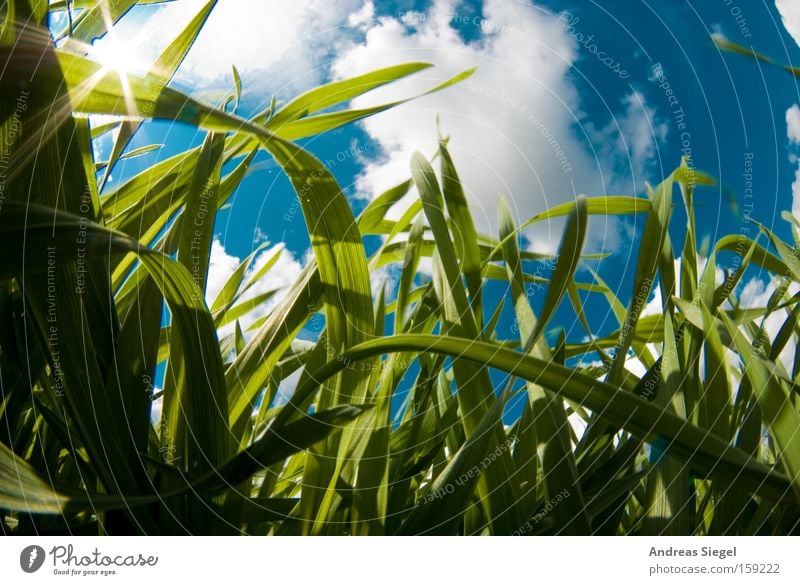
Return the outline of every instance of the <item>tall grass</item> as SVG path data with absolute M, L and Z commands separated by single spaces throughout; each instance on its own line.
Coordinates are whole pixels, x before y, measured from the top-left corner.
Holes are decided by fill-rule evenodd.
M 504 200 L 498 201 L 499 236 L 477 233 L 445 139 L 432 161 L 415 153 L 407 180 L 374 200 L 356 217 L 329 169 L 293 142 L 378 113 L 400 102 L 367 109 L 341 108 L 356 96 L 429 67 L 422 63 L 401 65 L 317 88 L 247 119 L 236 114 L 241 88 L 236 74 L 225 106 L 209 107 L 167 85 L 214 5 L 210 0 L 142 78 L 110 71 L 86 58 L 86 45 L 136 2 L 82 3 L 57 49 L 46 27 L 48 11 L 65 10 L 67 3 L 14 0 L 6 3 L 2 31 L 2 189 L 0 196 L 0 509 L 6 534 L 641 534 L 782 534 L 796 532 L 800 499 L 800 413 L 797 390 L 799 293 L 798 224 L 788 215 L 795 246 L 753 221 L 752 235 L 724 236 L 700 257 L 693 201 L 695 190 L 714 182 L 685 161 L 646 196 L 580 197 L 516 226 Z M 270 279 L 273 261 L 252 278 L 246 258 L 212 302 L 204 301 L 215 215 L 226 204 L 259 152 L 269 153 L 292 182 L 309 231 L 314 257 L 282 299 L 246 332 L 242 318 L 263 310 L 272 295 L 246 296 L 255 279 Z M 590 215 L 634 215 L 644 218 L 633 287 L 619 296 L 595 272 L 582 251 Z M 206 133 L 202 145 L 163 160 L 112 188 L 106 175 L 124 155 L 143 118 L 193 125 Z M 520 249 L 520 230 L 561 215 L 567 219 L 553 270 L 535 267 L 544 258 Z M 777 287 L 766 307 L 741 307 L 734 292 L 751 266 L 771 272 Z M 571 306 L 591 341 L 577 344 L 548 336 L 557 308 Z M 606 337 L 593 336 L 585 314 L 586 303 L 607 303 L 620 328 Z M 396 299 L 371 289 L 370 274 L 391 264 L 400 274 Z M 116 128 L 112 158 L 98 169 L 91 140 Z M 514 308 L 518 337 L 500 340 L 498 322 L 504 305 Z M 315 343 L 300 343 L 298 335 L 315 315 L 324 315 L 325 328 Z M 688 219 L 680 242 L 669 237 L 676 196 Z M 389 208 L 411 191 L 419 196 L 399 221 L 387 218 Z M 514 396 L 526 397 L 523 414 L 508 427 L 503 413 Z M 287 404 L 276 399 L 280 384 L 299 371 L 299 380 Z M 664 300 L 661 314 L 641 316 L 655 286 Z M 506 292 L 499 305 L 483 291 L 492 280 L 505 284 Z M 531 282 L 544 289 L 542 305 L 535 313 L 526 291 Z M 383 245 L 368 257 L 362 240 L 379 235 Z M 418 277 L 421 259 L 431 258 L 432 279 Z M 504 387 L 495 387 L 490 368 L 510 374 Z M 596 356 L 602 366 L 580 367 L 575 356 Z M 113 124 L 92 125 L 90 114 L 114 115 Z M 764 323 L 775 314 L 784 322 L 772 336 Z M 647 368 L 640 378 L 625 366 L 633 358 Z M 164 401 L 159 421 L 151 423 L 153 401 Z M 158 372 L 165 372 L 161 394 L 153 388 Z M 408 389 L 398 412 L 396 397 L 401 384 Z M 469 71 L 430 91 L 442 90 L 469 75 Z M 569 420 L 588 425 L 579 437 Z M 721 283 L 716 270 L 732 264 Z

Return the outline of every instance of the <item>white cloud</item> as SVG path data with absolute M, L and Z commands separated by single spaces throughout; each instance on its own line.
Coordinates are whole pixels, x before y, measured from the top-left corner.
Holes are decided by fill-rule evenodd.
M 647 372 L 647 368 L 641 360 L 636 357 L 631 356 L 626 358 L 625 365 L 625 369 L 633 374 L 639 378 L 641 378 L 645 376 Z
M 283 250 L 274 266 L 268 271 L 267 275 L 258 281 L 241 296 L 243 300 L 257 296 L 271 290 L 284 290 L 289 287 L 298 279 L 303 267 L 291 252 L 284 248 L 283 244 L 277 244 L 260 252 L 245 275 L 245 282 L 262 268 L 270 257 L 279 250 Z M 271 299 L 271 306 L 276 305 L 283 295 L 277 295 Z
M 800 218 L 800 161 L 797 161 L 798 167 L 795 172 L 795 179 L 792 184 L 792 193 L 793 199 L 792 212 L 794 216 Z
M 258 273 L 275 254 L 280 252 L 279 258 L 266 274 L 241 295 L 237 304 L 273 290 L 279 291 L 267 301 L 240 319 L 240 324 L 244 332 L 257 320 L 265 315 L 282 300 L 286 291 L 298 278 L 302 270 L 302 266 L 291 252 L 285 249 L 283 244 L 277 244 L 260 251 L 243 277 L 243 285 L 249 281 L 251 277 Z M 238 257 L 228 253 L 221 242 L 215 238 L 212 243 L 206 298 L 207 302 L 210 306 L 242 260 Z M 233 324 L 229 324 L 220 330 L 220 337 L 233 332 Z
M 222 243 L 215 237 L 212 242 L 206 290 L 206 299 L 209 306 L 211 306 L 221 290 L 241 261 L 239 257 L 228 254 L 225 249 Z
M 496 197 L 505 194 L 520 222 L 549 207 L 575 198 L 579 193 L 602 194 L 612 188 L 620 156 L 641 174 L 654 155 L 654 145 L 667 131 L 637 92 L 622 102 L 619 118 L 599 131 L 613 142 L 613 148 L 594 150 L 591 142 L 598 129 L 584 125 L 587 116 L 581 110 L 577 92 L 567 75 L 578 57 L 577 45 L 556 16 L 535 5 L 488 0 L 484 1 L 479 39 L 466 42 L 453 25 L 460 4 L 454 0 L 435 0 L 428 13 L 406 13 L 401 17 L 381 17 L 366 29 L 364 41 L 342 52 L 332 68 L 336 77 L 346 77 L 406 61 L 424 61 L 436 64 L 436 68 L 357 100 L 359 106 L 421 91 L 461 71 L 477 66 L 477 72 L 460 86 L 421 99 L 363 121 L 363 127 L 384 155 L 367 163 L 356 184 L 359 194 L 369 199 L 409 176 L 409 159 L 415 149 L 432 156 L 437 146 L 436 117 L 440 118 L 442 132 L 451 137 L 450 148 L 480 230 L 496 232 Z M 561 234 L 561 221 L 527 233 L 537 251 L 552 251 Z M 592 240 L 617 245 L 619 232 L 619 222 L 609 221 L 592 232 Z
M 437 143 L 436 116 L 441 115 L 442 131 L 452 137 L 451 151 L 464 181 L 480 229 L 494 232 L 497 194 L 507 195 L 520 222 L 554 204 L 572 200 L 578 193 L 597 194 L 619 189 L 619 176 L 636 177 L 639 192 L 642 176 L 666 130 L 636 91 L 608 111 L 610 122 L 593 127 L 580 107 L 577 91 L 567 75 L 581 55 L 578 44 L 557 16 L 534 4 L 486 0 L 477 22 L 479 37 L 466 42 L 452 23 L 462 4 L 457 0 L 434 0 L 428 12 L 377 16 L 372 0 L 219 0 L 177 76 L 178 82 L 197 88 L 229 89 L 231 85 L 231 64 L 238 66 L 246 89 L 264 99 L 273 93 L 287 97 L 329 77 L 345 77 L 406 61 L 428 61 L 437 67 L 357 101 L 361 104 L 392 99 L 426 89 L 459 71 L 478 65 L 478 73 L 462 85 L 382 114 L 364 122 L 365 129 L 383 155 L 367 161 L 356 185 L 360 195 L 370 198 L 408 176 L 410 153 L 416 149 L 432 155 Z M 139 11 L 122 20 L 118 37 L 136 47 L 144 60 L 152 61 L 174 33 L 194 16 L 205 0 L 185 0 Z M 618 248 L 627 228 L 617 218 L 594 219 L 588 248 L 597 251 Z M 561 220 L 528 232 L 534 250 L 552 251 L 561 234 Z
M 574 432 L 576 436 L 576 441 L 580 441 L 588 425 L 586 421 L 578 412 L 574 412 L 568 416 L 568 421 Z
M 776 0 L 776 5 L 781 15 L 784 26 L 800 47 L 800 4 L 795 0 Z M 800 144 L 800 107 L 795 104 L 790 107 L 786 113 L 787 135 L 790 145 L 796 146 Z M 796 217 L 800 217 L 800 161 L 794 152 L 789 157 L 791 163 L 797 164 L 797 168 L 792 186 L 792 193 L 793 199 L 792 212 Z
M 162 412 L 163 408 L 163 396 L 160 396 L 151 402 L 151 414 L 150 418 L 153 425 L 157 427 L 161 419 Z M 153 393 L 156 394 L 160 393 L 162 389 L 155 386 Z
M 643 310 L 642 309 L 641 316 L 643 317 L 660 314 L 664 313 L 663 305 L 663 301 L 661 293 L 661 288 L 657 283 L 652 292 L 652 297 Z
M 658 148 L 666 141 L 669 125 L 658 117 L 655 110 L 647 104 L 645 97 L 639 91 L 633 91 L 621 100 L 621 111 L 602 129 L 592 130 L 594 124 L 586 124 L 600 162 L 610 183 L 608 190 L 618 193 L 635 193 L 643 191 L 650 167 L 658 160 L 660 164 Z M 617 216 L 592 216 L 589 221 L 589 228 L 585 251 L 589 253 L 615 252 L 634 235 L 634 227 L 630 222 Z
M 800 144 L 800 107 L 796 104 L 790 107 L 786 112 L 787 134 L 790 143 L 795 144 Z
M 641 188 L 649 167 L 658 154 L 657 147 L 665 141 L 668 131 L 668 124 L 657 118 L 655 110 L 649 106 L 641 93 L 636 90 L 622 99 L 623 113 L 618 115 L 603 129 L 593 133 L 593 142 L 598 145 L 603 160 L 617 163 L 614 176 L 616 182 L 615 189 L 622 192 L 635 192 Z M 620 158 L 619 153 L 624 153 Z
M 388 264 L 370 272 L 371 289 L 374 298 L 377 298 L 380 292 L 384 288 L 387 302 L 394 298 L 399 279 L 399 269 L 398 265 Z
M 796 148 L 800 143 L 800 108 L 796 104 L 788 108 L 786 112 L 787 136 L 790 147 Z M 795 176 L 792 186 L 792 193 L 793 199 L 792 212 L 796 217 L 800 217 L 800 161 L 795 152 L 791 152 L 789 158 L 790 162 L 797 165 Z
M 353 27 L 365 30 L 374 19 L 375 9 L 374 4 L 371 0 L 367 0 L 359 10 L 351 14 L 348 18 L 348 24 Z
M 800 46 L 800 4 L 795 0 L 776 0 L 775 4 L 778 10 L 781 15 L 784 26 L 794 39 Z
M 752 308 L 765 307 L 776 288 L 770 283 L 766 283 L 759 279 L 754 277 L 747 282 L 739 295 L 739 301 L 744 308 Z
M 319 82 L 326 77 L 329 52 L 342 42 L 348 15 L 361 5 L 358 0 L 219 0 L 180 69 L 176 80 L 192 87 L 232 89 L 231 65 L 235 65 L 241 74 L 245 91 L 250 91 L 267 101 L 270 93 L 290 94 Z M 120 38 L 135 45 L 142 59 L 151 63 L 177 32 L 184 27 L 206 2 L 206 0 L 183 0 L 166 4 L 154 10 L 147 8 L 144 23 L 141 16 L 137 20 L 133 14 L 119 23 Z

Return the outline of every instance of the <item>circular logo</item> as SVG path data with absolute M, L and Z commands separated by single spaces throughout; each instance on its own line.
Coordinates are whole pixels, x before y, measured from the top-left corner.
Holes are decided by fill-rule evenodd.
M 20 555 L 20 565 L 22 570 L 27 573 L 33 573 L 41 568 L 45 560 L 45 552 L 43 548 L 37 545 L 30 545 L 23 549 Z

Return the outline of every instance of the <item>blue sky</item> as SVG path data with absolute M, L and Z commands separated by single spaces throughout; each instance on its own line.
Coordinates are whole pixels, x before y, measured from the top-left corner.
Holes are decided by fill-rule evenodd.
M 788 63 L 799 64 L 800 4 L 792 0 L 732 1 L 550 0 L 421 1 L 307 0 L 221 0 L 173 83 L 212 102 L 231 89 L 231 63 L 241 72 L 245 91 L 241 114 L 261 110 L 273 95 L 284 101 L 316 84 L 407 61 L 428 61 L 436 68 L 357 100 L 362 105 L 413 94 L 472 66 L 479 68 L 468 82 L 355 125 L 306 141 L 303 145 L 328 164 L 358 212 L 369 200 L 408 176 L 408 161 L 413 150 L 434 154 L 439 116 L 441 131 L 451 137 L 450 147 L 481 230 L 496 234 L 496 200 L 500 193 L 509 199 L 519 222 L 553 205 L 574 199 L 577 194 L 643 194 L 645 181 L 656 184 L 690 152 L 694 165 L 720 179 L 720 186 L 697 191 L 699 236 L 713 240 L 743 228 L 742 211 L 789 238 L 782 210 L 800 211 L 800 116 L 798 82 L 786 73 L 745 58 L 720 53 L 710 40 L 717 33 Z M 292 282 L 307 257 L 309 241 L 289 183 L 265 156 L 236 194 L 231 207 L 219 214 L 210 288 L 219 287 L 238 262 L 263 241 L 282 247 L 286 249 L 264 290 Z M 189 20 L 202 4 L 200 0 L 178 0 L 170 4 L 133 10 L 120 24 L 119 39 L 145 65 L 170 40 L 166 32 Z M 626 301 L 637 256 L 630 249 L 642 227 L 641 216 L 593 220 L 587 251 L 612 253 L 596 267 Z M 158 142 L 170 145 L 155 153 L 126 163 L 113 171 L 116 184 L 144 165 L 200 142 L 203 136 L 192 129 L 149 122 L 135 139 L 135 147 Z M 525 233 L 530 249 L 553 252 L 561 233 L 559 222 Z M 604 302 L 592 298 L 587 305 L 590 322 L 599 335 L 616 329 L 616 322 Z M 758 299 L 771 291 L 767 276 L 753 273 L 740 294 Z M 585 334 L 565 305 L 557 321 L 572 341 L 581 341 Z M 501 320 L 501 334 L 511 336 L 511 312 Z M 393 279 L 390 270 L 376 276 L 376 287 Z M 489 287 L 490 298 L 498 299 L 504 292 L 500 285 Z M 678 239 L 684 219 L 677 211 L 674 235 Z

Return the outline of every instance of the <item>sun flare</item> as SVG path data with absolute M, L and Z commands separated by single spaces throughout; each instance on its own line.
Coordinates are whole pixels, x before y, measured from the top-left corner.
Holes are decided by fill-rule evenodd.
M 137 44 L 131 40 L 123 40 L 118 36 L 109 33 L 106 37 L 94 44 L 90 53 L 91 57 L 107 69 L 126 74 L 143 74 L 147 66 L 139 53 Z
M 98 79 L 109 73 L 115 73 L 119 80 L 125 104 L 125 114 L 133 116 L 140 116 L 131 86 L 130 75 L 145 75 L 150 68 L 149 63 L 142 58 L 139 52 L 140 44 L 136 37 L 129 39 L 123 39 L 111 29 L 105 37 L 91 46 L 88 56 L 100 64 L 101 68 L 97 71 Z

